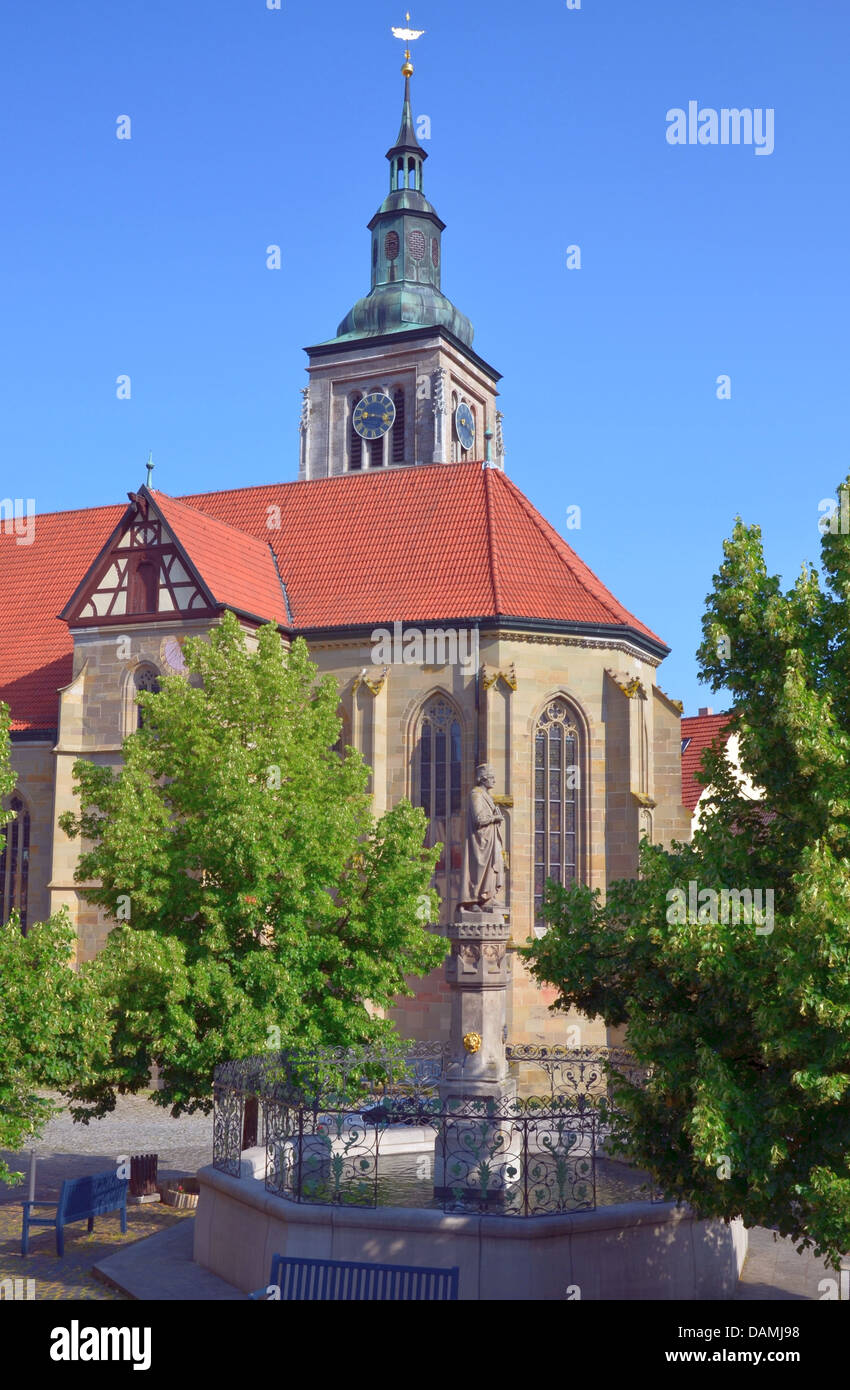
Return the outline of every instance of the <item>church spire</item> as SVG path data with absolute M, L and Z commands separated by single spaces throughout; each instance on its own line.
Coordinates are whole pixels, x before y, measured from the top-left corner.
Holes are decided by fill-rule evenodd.
M 410 80 L 414 72 L 409 45 L 421 37 L 426 31 L 410 29 L 410 13 L 406 12 L 406 27 L 392 27 L 393 36 L 405 42 L 405 56 L 401 71 L 405 79 L 404 98 L 401 123 L 396 143 L 387 153 L 391 168 L 390 193 L 408 185 L 422 193 L 422 166 L 427 155 L 418 142 L 414 126 L 410 95 Z M 408 177 L 405 181 L 404 174 L 414 173 L 415 182 L 411 185 Z M 405 170 L 405 157 L 409 157 L 409 165 Z
M 405 58 L 401 71 L 405 81 L 401 122 L 397 139 L 386 155 L 390 165 L 390 193 L 368 225 L 371 233 L 371 292 L 358 301 L 339 326 L 334 341 L 391 334 L 427 326 L 444 327 L 466 346 L 472 345 L 473 325 L 441 292 L 442 249 L 441 238 L 445 225 L 423 194 L 423 167 L 427 154 L 417 139 L 411 100 L 411 78 L 413 71 L 409 45 L 425 32 L 406 28 L 394 28 L 392 33 L 406 43 Z

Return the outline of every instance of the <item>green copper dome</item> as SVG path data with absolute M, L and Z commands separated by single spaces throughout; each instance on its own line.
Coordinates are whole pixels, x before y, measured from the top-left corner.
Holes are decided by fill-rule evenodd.
M 409 76 L 406 76 L 402 120 L 396 143 L 387 153 L 390 169 L 390 193 L 368 225 L 372 236 L 371 290 L 357 302 L 339 325 L 334 342 L 402 332 L 425 327 L 444 327 L 466 346 L 471 346 L 474 330 L 470 320 L 441 292 L 442 235 L 445 225 L 422 192 L 422 170 L 427 154 L 416 138 L 411 109 Z

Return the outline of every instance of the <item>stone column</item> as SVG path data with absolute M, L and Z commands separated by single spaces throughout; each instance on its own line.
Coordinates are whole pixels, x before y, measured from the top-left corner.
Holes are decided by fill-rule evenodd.
M 505 1049 L 506 994 L 509 964 L 507 946 L 510 930 L 501 907 L 490 908 L 460 908 L 447 931 L 452 950 L 446 965 L 446 977 L 451 989 L 450 1057 L 440 1091 L 442 1109 L 452 1115 L 437 1137 L 435 1148 L 435 1195 L 443 1200 L 460 1191 L 487 1201 L 500 1201 L 520 1173 L 510 1121 L 504 1121 L 516 1093 L 516 1081 L 508 1077 Z
M 445 368 L 439 367 L 433 372 L 433 404 L 432 408 L 434 421 L 433 448 L 432 462 L 437 463 L 446 463 L 446 441 L 445 436 L 446 428 L 445 411 L 446 407 L 445 390 Z
M 461 908 L 447 931 L 452 950 L 446 964 L 446 977 L 451 989 L 452 1006 L 450 1041 L 450 1060 L 443 1085 L 444 1097 L 474 1097 L 490 1095 L 502 1099 L 506 1085 L 513 1095 L 516 1083 L 508 1082 L 505 1043 L 506 998 L 508 957 L 506 948 L 510 933 L 502 909 Z

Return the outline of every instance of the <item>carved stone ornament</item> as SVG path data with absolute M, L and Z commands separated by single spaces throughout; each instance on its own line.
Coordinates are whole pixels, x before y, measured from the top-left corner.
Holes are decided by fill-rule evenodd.
M 481 669 L 482 688 L 489 689 L 501 679 L 510 691 L 516 691 L 518 687 L 518 680 L 513 662 L 506 671 L 483 665 Z
M 488 973 L 497 973 L 500 969 L 505 957 L 506 949 L 504 945 L 496 942 L 487 942 L 482 947 L 482 954 L 484 958 L 488 963 Z
M 510 929 L 501 914 L 496 922 L 488 923 L 479 921 L 467 923 L 457 921 L 450 923 L 446 929 L 448 940 L 453 941 L 470 940 L 474 941 L 491 940 L 508 940 L 510 933 Z
M 464 971 L 474 971 L 478 965 L 480 957 L 481 949 L 477 943 L 467 942 L 457 946 L 457 954 Z
M 355 694 L 362 684 L 370 691 L 373 696 L 377 696 L 381 692 L 389 674 L 389 666 L 384 665 L 381 674 L 377 679 L 370 679 L 365 673 L 365 669 L 354 681 L 352 685 L 352 694 Z

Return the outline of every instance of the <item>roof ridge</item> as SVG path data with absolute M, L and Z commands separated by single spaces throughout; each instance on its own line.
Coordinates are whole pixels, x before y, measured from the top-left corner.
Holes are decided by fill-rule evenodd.
M 169 504 L 181 507 L 192 512 L 194 516 L 217 526 L 222 527 L 239 537 L 243 537 L 264 549 L 263 543 L 259 538 L 250 532 L 235 526 L 230 522 L 210 514 L 182 500 L 160 492 L 159 497 L 164 497 Z M 155 503 L 157 495 L 152 492 L 152 496 Z
M 489 566 L 491 585 L 493 593 L 494 610 L 497 615 L 502 613 L 500 598 L 499 573 L 493 530 L 493 519 L 488 476 L 493 470 L 489 468 L 482 468 L 487 536 L 487 541 L 489 553 Z
M 223 497 L 233 493 L 242 493 L 279 488 L 300 488 L 307 484 L 318 484 L 346 480 L 387 478 L 407 475 L 414 472 L 418 475 L 430 470 L 458 469 L 479 467 L 483 468 L 484 461 L 454 461 L 448 464 L 442 463 L 426 463 L 414 465 L 399 465 L 376 469 L 357 470 L 310 479 L 291 479 L 287 481 L 253 485 L 233 488 L 219 488 L 212 491 L 186 494 L 172 500 L 185 501 L 185 497 Z
M 96 504 L 86 507 L 77 507 L 44 512 L 35 512 L 35 519 L 45 519 L 49 517 L 65 517 L 78 514 L 97 511 L 104 512 L 115 510 L 126 510 L 127 503 L 112 503 Z
M 282 575 L 277 555 L 269 539 L 267 543 L 277 577 L 280 585 L 284 600 L 287 616 L 291 625 L 295 627 L 295 622 L 289 598 L 287 587 Z

